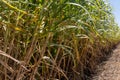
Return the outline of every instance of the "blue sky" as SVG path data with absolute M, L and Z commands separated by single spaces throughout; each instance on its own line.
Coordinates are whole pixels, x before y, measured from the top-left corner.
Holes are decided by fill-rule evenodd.
M 110 4 L 112 7 L 112 13 L 114 14 L 115 18 L 115 20 L 118 24 L 120 27 L 120 0 L 108 0 Z

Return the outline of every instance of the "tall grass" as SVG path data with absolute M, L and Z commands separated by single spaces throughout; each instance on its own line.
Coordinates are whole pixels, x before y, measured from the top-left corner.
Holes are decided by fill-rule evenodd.
M 97 65 L 101 58 L 107 54 L 112 49 L 114 45 L 118 43 L 120 39 L 120 32 L 119 28 L 115 22 L 112 14 L 111 13 L 111 7 L 102 0 L 1 0 L 0 3 L 0 51 L 0 79 L 3 80 L 49 80 L 53 80 L 57 79 L 62 80 L 84 80 L 89 78 L 90 74 L 94 71 L 95 65 Z

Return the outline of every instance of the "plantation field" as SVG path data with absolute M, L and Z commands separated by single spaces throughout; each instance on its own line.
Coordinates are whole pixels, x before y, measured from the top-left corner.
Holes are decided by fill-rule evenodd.
M 110 5 L 102 0 L 0 0 L 0 80 L 89 80 L 89 78 L 94 71 L 95 67 L 103 60 L 105 56 L 109 54 L 115 46 L 115 45 L 119 43 L 120 39 L 120 31 L 119 26 L 115 23 L 114 18 L 112 14 Z

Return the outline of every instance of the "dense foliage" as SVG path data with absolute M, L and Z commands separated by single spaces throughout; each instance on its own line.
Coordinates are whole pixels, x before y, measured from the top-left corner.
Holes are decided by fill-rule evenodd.
M 102 0 L 0 0 L 0 48 L 3 52 L 0 53 L 0 79 L 3 80 L 49 80 L 53 80 L 57 79 L 62 80 L 84 80 L 89 78 L 90 74 L 94 71 L 95 67 L 102 57 L 109 53 L 115 44 L 117 44 L 120 39 L 120 32 L 119 28 L 115 22 L 109 4 L 108 4 Z

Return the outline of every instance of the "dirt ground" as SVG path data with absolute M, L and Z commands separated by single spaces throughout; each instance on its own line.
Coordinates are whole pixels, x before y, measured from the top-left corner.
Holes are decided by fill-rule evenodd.
M 120 44 L 118 45 L 117 46 L 115 50 L 113 50 L 113 52 L 109 58 L 107 58 L 109 59 L 105 61 L 98 66 L 96 72 L 98 73 L 95 75 L 94 76 L 92 79 L 93 80 L 120 80 Z

